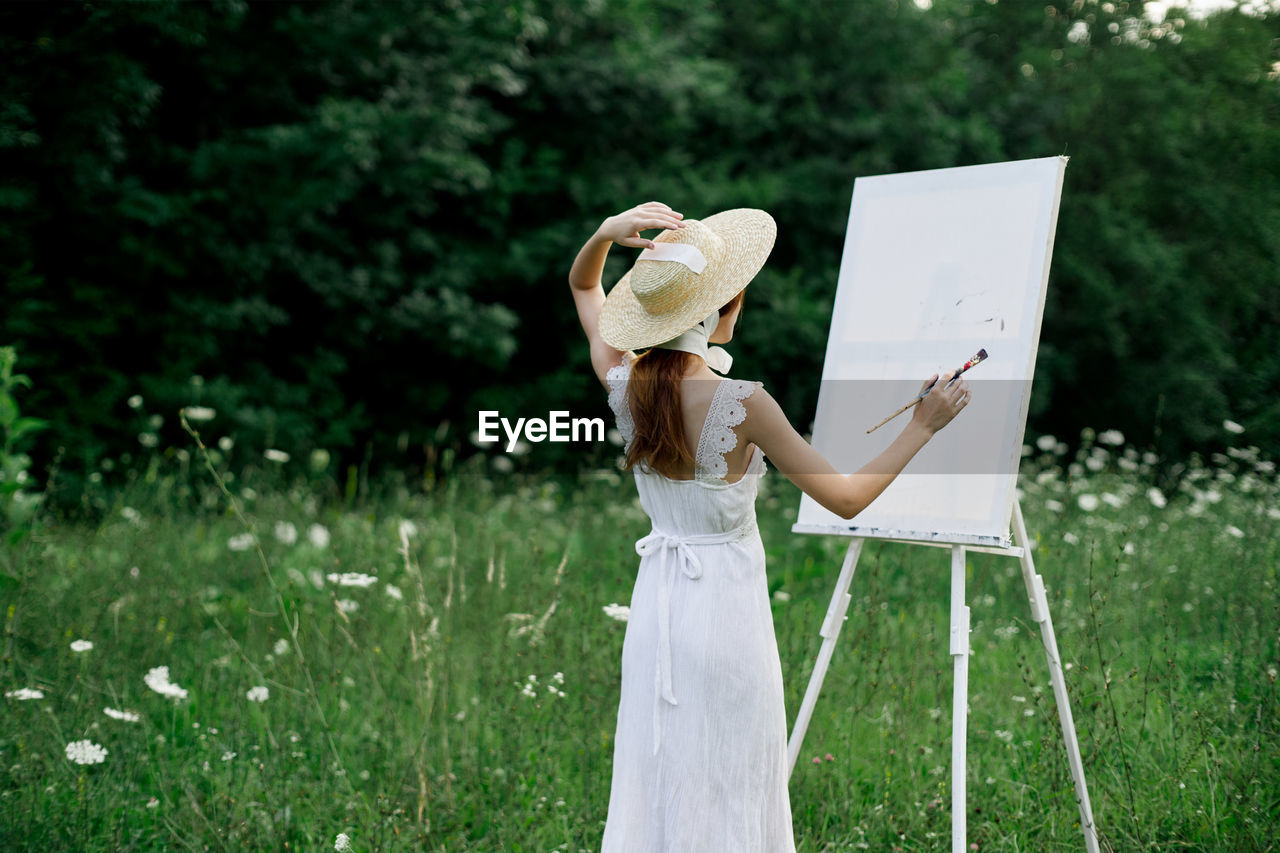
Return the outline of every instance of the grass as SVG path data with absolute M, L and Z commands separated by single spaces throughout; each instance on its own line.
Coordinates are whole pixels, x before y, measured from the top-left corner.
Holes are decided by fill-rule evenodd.
M 364 501 L 350 502 L 251 468 L 221 492 L 210 473 L 170 454 L 141 467 L 98 524 L 49 522 L 9 555 L 13 581 L 5 585 L 3 690 L 40 689 L 43 699 L 8 698 L 0 732 L 0 839 L 9 850 L 328 850 L 342 831 L 356 850 L 597 851 L 606 815 L 624 625 L 605 614 L 603 605 L 628 602 L 638 559 L 632 543 L 650 529 L 628 476 L 586 469 L 575 480 L 497 471 L 478 457 L 427 488 L 388 481 Z M 1147 494 L 1155 474 L 1136 453 L 1087 444 L 1074 462 L 1047 452 L 1023 460 L 1023 504 L 1057 632 L 1096 820 L 1106 850 L 1275 850 L 1280 832 L 1278 714 L 1280 493 L 1274 473 L 1248 449 L 1189 466 L 1161 508 Z M 947 551 L 870 541 L 850 590 L 854 600 L 789 789 L 798 850 L 944 850 L 950 845 L 950 676 Z M 966 583 L 973 616 L 969 727 L 968 834 L 980 851 L 1082 850 L 1079 821 L 1044 657 L 1015 559 L 972 553 Z M 845 540 L 791 534 L 799 493 L 775 471 L 764 478 L 758 503 L 791 724 L 806 688 Z M 76 765 L 63 750 L 83 738 L 107 748 L 102 764 Z M 143 676 L 160 665 L 188 695 L 175 700 L 148 688 Z M 341 572 L 374 576 L 368 587 L 338 585 Z M 137 712 L 137 722 L 112 719 L 106 707 Z M 251 522 L 261 548 L 240 546 Z M 266 702 L 247 697 L 264 685 Z

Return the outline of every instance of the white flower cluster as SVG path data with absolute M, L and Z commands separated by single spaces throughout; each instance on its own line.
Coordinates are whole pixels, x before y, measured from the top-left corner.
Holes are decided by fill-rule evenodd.
M 104 714 L 114 719 L 130 722 L 138 722 L 141 716 L 135 712 L 111 708 L 104 708 Z
M 5 697 L 20 700 L 32 700 L 45 698 L 43 692 L 37 689 L 27 688 L 19 688 L 15 690 L 6 691 Z
M 93 648 L 93 643 L 87 640 L 80 639 L 70 642 L 70 648 L 73 652 L 80 653 L 88 651 Z
M 265 686 L 253 686 L 246 693 L 247 699 L 254 702 L 261 703 L 266 702 L 269 697 L 269 689 Z
M 168 665 L 151 668 L 144 678 L 145 682 L 153 691 L 175 699 L 185 699 L 188 695 L 188 691 L 170 681 Z
M 255 543 L 255 538 L 252 533 L 247 532 L 233 536 L 228 539 L 228 547 L 234 551 L 244 551 L 252 548 Z
M 376 577 L 368 574 L 353 572 L 345 573 L 330 573 L 326 575 L 328 582 L 342 586 L 368 587 L 377 581 Z
M 67 758 L 75 763 L 82 765 L 89 765 L 103 763 L 108 751 L 103 747 L 88 740 L 79 740 L 67 744 L 65 750 Z
M 615 620 L 622 622 L 627 622 L 629 617 L 629 606 L 612 603 L 604 606 L 603 609 L 607 616 Z

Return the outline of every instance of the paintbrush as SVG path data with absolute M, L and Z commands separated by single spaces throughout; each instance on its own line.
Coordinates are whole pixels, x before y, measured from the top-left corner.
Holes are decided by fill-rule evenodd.
M 915 398 L 881 421 L 866 431 L 868 434 L 917 404 L 930 393 L 936 384 L 936 379 L 930 385 Z M 983 348 L 963 365 L 948 381 L 948 386 L 962 374 L 988 357 L 987 351 Z

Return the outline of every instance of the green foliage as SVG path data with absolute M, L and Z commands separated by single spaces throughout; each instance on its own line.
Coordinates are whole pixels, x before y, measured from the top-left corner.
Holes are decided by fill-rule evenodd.
M 18 345 L 38 382 L 30 401 L 53 424 L 33 450 L 37 469 L 63 447 L 64 502 L 79 502 L 78 482 L 105 458 L 134 453 L 141 427 L 124 402 L 141 394 L 161 421 L 157 447 L 183 442 L 175 412 L 196 402 L 218 412 L 210 428 L 247 446 L 332 451 L 340 465 L 435 464 L 443 447 L 465 453 L 478 408 L 607 414 L 563 281 L 575 252 L 603 217 L 647 198 L 661 198 L 694 217 L 737 205 L 769 208 L 781 226 L 773 257 L 748 294 L 737 352 L 740 373 L 765 380 L 801 428 L 812 417 L 853 178 L 860 175 L 1069 154 L 1032 414 L 1032 430 L 1075 434 L 1085 425 L 1114 426 L 1169 459 L 1221 442 L 1221 421 L 1235 419 L 1268 454 L 1280 455 L 1280 182 L 1279 14 L 1225 11 L 1199 21 L 1173 9 L 1159 26 L 1141 17 L 1141 3 L 935 1 L 928 11 L 904 0 L 850 3 L 513 0 L 502 4 L 445 2 L 187 3 L 0 5 L 0 252 L 8 293 L 0 334 Z M 605 287 L 625 270 L 633 253 L 615 249 Z M 541 446 L 537 458 L 550 465 L 577 451 Z
M 0 435 L 3 439 L 0 443 L 0 532 L 7 546 L 15 546 L 29 534 L 34 515 L 44 496 L 31 491 L 30 458 L 27 454 L 17 452 L 18 443 L 24 436 L 48 427 L 47 421 L 31 417 L 22 417 L 14 393 L 18 387 L 32 387 L 28 375 L 12 373 L 18 357 L 13 346 L 0 347 Z

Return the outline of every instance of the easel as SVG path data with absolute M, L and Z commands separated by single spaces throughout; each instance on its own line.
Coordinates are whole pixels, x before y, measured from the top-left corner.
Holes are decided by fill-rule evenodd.
M 971 551 L 1019 557 L 1034 622 L 1039 624 L 1075 790 L 1087 853 L 1098 853 L 1099 847 L 1083 767 L 1058 649 L 1041 576 L 1036 573 L 1020 504 L 1014 499 L 1012 515 L 1013 548 L 917 541 L 909 543 L 948 547 L 951 551 L 951 601 L 950 652 L 954 665 L 952 752 L 952 853 L 963 853 L 966 849 L 966 777 L 969 639 L 970 611 L 965 602 L 965 552 Z M 793 770 L 851 599 L 849 588 L 865 539 L 853 538 L 848 549 L 820 634 L 824 639 L 788 745 L 789 774 Z

